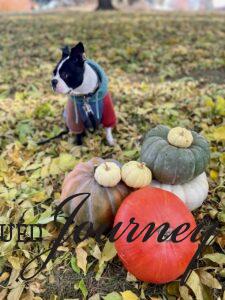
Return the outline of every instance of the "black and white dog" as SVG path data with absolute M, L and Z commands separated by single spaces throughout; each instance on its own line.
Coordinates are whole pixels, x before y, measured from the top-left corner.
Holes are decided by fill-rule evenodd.
M 67 126 L 72 133 L 76 134 L 76 140 L 78 145 L 82 145 L 82 138 L 85 133 L 85 129 L 93 128 L 92 132 L 100 124 L 102 124 L 106 131 L 106 138 L 109 145 L 114 145 L 114 140 L 112 134 L 112 129 L 116 123 L 116 118 L 111 98 L 108 92 L 108 80 L 102 68 L 98 64 L 91 60 L 86 59 L 83 43 L 80 42 L 70 50 L 66 46 L 62 51 L 62 57 L 53 72 L 52 82 L 52 87 L 55 92 L 69 95 L 69 97 L 64 114 Z

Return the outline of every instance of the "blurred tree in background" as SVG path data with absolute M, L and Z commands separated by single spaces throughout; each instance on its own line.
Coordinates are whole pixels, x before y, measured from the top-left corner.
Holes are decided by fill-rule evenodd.
M 98 0 L 98 5 L 97 9 L 104 9 L 102 10 L 110 9 L 114 9 L 112 2 L 112 0 Z

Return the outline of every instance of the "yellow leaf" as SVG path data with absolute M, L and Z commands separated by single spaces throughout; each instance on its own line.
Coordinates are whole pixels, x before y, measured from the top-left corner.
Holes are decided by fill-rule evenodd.
M 221 163 L 225 165 L 225 153 L 221 153 L 220 158 Z
M 85 240 L 79 243 L 77 247 L 78 248 L 83 248 L 89 245 L 89 244 L 91 240 L 92 239 L 85 239 Z
M 187 285 L 191 288 L 195 295 L 197 300 L 204 300 L 202 291 L 202 287 L 199 276 L 198 275 L 195 271 L 192 271 L 187 281 Z
M 60 153 L 59 160 L 59 166 L 62 171 L 66 171 L 70 170 L 75 166 L 76 160 L 71 154 L 66 153 L 62 153 L 61 155 Z
M 6 172 L 8 169 L 8 165 L 6 161 L 1 157 L 0 158 L 0 171 L 2 172 Z
M 23 292 L 25 286 L 19 283 L 15 288 L 11 290 L 7 297 L 7 300 L 11 300 L 20 299 L 21 296 Z
M 50 165 L 49 174 L 52 175 L 57 175 L 61 173 L 61 170 L 59 166 L 59 158 L 54 158 L 56 159 L 53 159 Z
M 222 288 L 221 285 L 217 279 L 212 276 L 213 275 L 209 273 L 204 270 L 200 270 L 199 273 L 200 278 L 202 283 L 207 286 L 211 288 L 220 289 Z
M 79 247 L 76 248 L 77 265 L 80 269 L 82 269 L 85 274 L 86 274 L 87 268 L 87 253 L 83 248 Z
M 213 130 L 213 138 L 217 141 L 224 141 L 225 139 L 225 125 L 218 127 Z
M 128 291 L 121 292 L 122 298 L 124 300 L 137 300 L 140 298 L 138 297 L 131 291 L 127 290 Z
M 224 265 L 225 265 L 225 254 L 221 253 L 213 253 L 211 254 L 207 254 L 203 256 L 204 259 L 208 259 L 212 261 L 213 262 L 214 262 L 221 266 Z
M 102 259 L 100 260 L 103 260 L 105 262 L 109 261 L 115 257 L 117 253 L 115 248 L 114 243 L 112 243 L 108 241 L 107 241 L 103 249 L 102 255 Z
M 36 202 L 41 202 L 47 199 L 47 197 L 44 191 L 39 191 L 41 192 L 37 192 L 32 195 L 31 200 L 31 201 Z
M 99 260 L 100 260 L 101 256 L 101 252 L 98 245 L 96 244 L 93 250 L 92 255 L 93 257 Z
M 50 172 L 49 171 L 49 166 L 48 165 L 44 165 L 41 170 L 41 177 L 44 178 L 48 176 Z
M 9 278 L 9 276 L 10 276 L 8 272 L 5 272 L 1 274 L 0 279 L 0 283 L 1 283 Z M 0 297 L 0 299 L 1 299 L 1 298 Z
M 9 258 L 8 256 L 8 261 L 11 263 L 12 267 L 16 270 L 20 270 L 21 268 L 21 262 L 19 257 L 10 256 Z
M 183 300 L 191 300 L 192 298 L 189 294 L 189 289 L 185 286 L 180 286 L 179 289 L 180 294 Z
M 210 178 L 214 181 L 216 181 L 218 178 L 218 172 L 214 170 L 211 170 L 210 173 Z
M 219 115 L 224 116 L 225 116 L 225 99 L 220 96 L 218 96 L 217 99 L 216 107 L 216 111 L 217 111 Z
M 214 108 L 215 104 L 212 99 L 212 98 L 207 97 L 205 100 L 205 105 L 208 107 Z

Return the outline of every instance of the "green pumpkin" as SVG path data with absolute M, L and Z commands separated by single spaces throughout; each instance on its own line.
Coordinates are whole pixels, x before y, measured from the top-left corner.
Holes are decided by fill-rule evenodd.
M 193 131 L 191 131 L 193 138 L 192 144 L 187 148 L 179 148 L 170 144 L 167 139 L 168 134 L 170 130 L 167 126 L 159 125 L 158 126 L 149 131 L 146 135 L 141 150 L 141 161 L 145 163 L 151 170 L 155 178 L 162 183 L 175 184 L 182 184 L 188 182 L 205 171 L 210 158 L 210 152 L 208 143 L 204 137 Z

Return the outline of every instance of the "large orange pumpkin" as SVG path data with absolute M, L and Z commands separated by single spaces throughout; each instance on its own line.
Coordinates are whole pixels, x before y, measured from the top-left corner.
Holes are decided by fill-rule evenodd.
M 65 178 L 63 183 L 61 197 L 61 201 L 72 195 L 80 193 L 90 193 L 90 197 L 84 204 L 75 217 L 75 223 L 80 224 L 84 222 L 92 222 L 96 230 L 101 224 L 109 228 L 112 226 L 115 214 L 116 214 L 117 210 L 125 197 L 127 196 L 130 191 L 128 187 L 122 182 L 120 182 L 114 187 L 104 187 L 98 184 L 94 177 L 94 172 L 97 166 L 104 162 L 108 161 L 100 158 L 94 158 L 89 161 L 80 163 L 75 167 L 73 171 L 68 174 Z M 67 203 L 64 207 L 64 211 L 70 215 L 79 204 L 82 199 L 80 198 L 74 198 Z M 118 162 L 114 161 L 118 164 Z
M 169 239 L 163 242 L 158 242 L 157 238 L 159 234 L 158 230 L 145 242 L 142 241 L 144 233 L 137 239 L 131 242 L 127 241 L 127 235 L 134 225 L 130 225 L 129 229 L 114 243 L 119 257 L 127 270 L 137 278 L 144 281 L 161 284 L 172 281 L 176 279 L 183 274 L 197 249 L 197 242 L 190 241 L 190 237 L 181 242 L 175 243 Z M 114 222 L 114 226 L 120 222 L 124 222 L 120 228 L 115 237 L 118 237 L 130 222 L 130 218 L 135 218 L 135 220 L 140 226 L 134 236 L 135 237 L 145 227 L 150 223 L 155 222 L 155 228 L 167 222 L 170 224 L 171 231 L 185 223 L 190 223 L 190 229 L 176 237 L 178 241 L 189 234 L 196 226 L 195 220 L 183 202 L 176 196 L 172 193 L 158 188 L 145 187 L 130 194 L 123 202 L 118 211 Z

